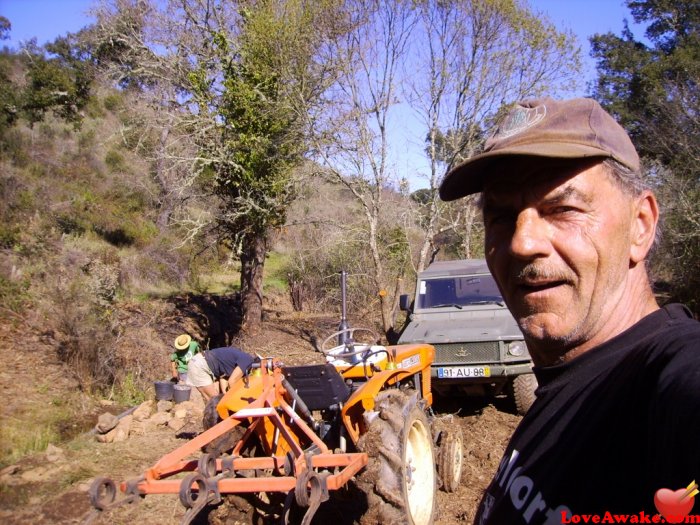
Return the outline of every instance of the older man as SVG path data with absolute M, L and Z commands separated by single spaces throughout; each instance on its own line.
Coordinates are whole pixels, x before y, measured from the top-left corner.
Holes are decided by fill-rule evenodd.
M 638 156 L 626 132 L 592 99 L 560 101 L 545 99 L 516 104 L 481 153 L 456 167 L 446 177 L 439 194 L 446 201 L 482 191 L 486 259 L 507 304 L 525 336 L 539 384 L 536 401 L 514 433 L 495 476 L 482 499 L 475 523 L 500 525 L 579 523 L 583 515 L 606 517 L 606 513 L 633 516 L 641 523 L 656 514 L 655 498 L 661 512 L 688 513 L 695 493 L 691 482 L 700 476 L 700 325 L 681 304 L 658 308 L 644 262 L 655 241 L 659 212 L 655 197 L 642 181 Z M 660 489 L 679 492 L 670 500 L 671 510 L 662 505 L 668 494 Z

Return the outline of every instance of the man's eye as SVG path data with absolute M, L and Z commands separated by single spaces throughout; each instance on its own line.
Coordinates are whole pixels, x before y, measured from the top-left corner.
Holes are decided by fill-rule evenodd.
M 579 212 L 578 211 L 578 209 L 572 206 L 558 206 L 549 210 L 549 214 L 552 215 L 560 215 Z

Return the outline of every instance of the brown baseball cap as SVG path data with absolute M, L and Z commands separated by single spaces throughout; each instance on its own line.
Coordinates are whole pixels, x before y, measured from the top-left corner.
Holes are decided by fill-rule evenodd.
M 493 136 L 487 140 L 483 152 L 466 160 L 448 172 L 439 189 L 441 200 L 449 201 L 482 191 L 485 178 L 498 174 L 489 172 L 494 162 L 509 157 L 516 161 L 520 156 L 572 159 L 597 157 L 612 158 L 636 172 L 640 169 L 638 154 L 625 130 L 594 99 L 582 98 L 560 101 L 549 98 L 518 102 L 499 124 Z

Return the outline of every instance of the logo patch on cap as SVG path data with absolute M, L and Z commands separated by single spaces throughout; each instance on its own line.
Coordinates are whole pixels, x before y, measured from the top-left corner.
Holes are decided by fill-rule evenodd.
M 493 138 L 496 139 L 504 139 L 515 135 L 539 123 L 546 116 L 546 105 L 542 105 L 530 108 L 521 106 L 517 106 L 507 115 L 499 126 Z

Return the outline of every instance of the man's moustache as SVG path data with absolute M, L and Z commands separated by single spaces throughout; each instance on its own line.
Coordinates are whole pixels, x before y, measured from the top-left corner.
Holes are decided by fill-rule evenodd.
M 545 281 L 552 282 L 561 281 L 572 282 L 574 279 L 570 272 L 563 271 L 560 269 L 551 268 L 540 264 L 532 263 L 521 268 L 515 276 L 517 282 Z

